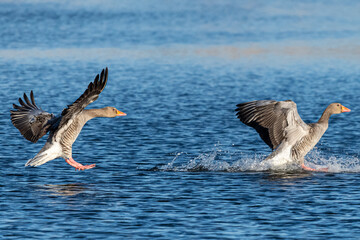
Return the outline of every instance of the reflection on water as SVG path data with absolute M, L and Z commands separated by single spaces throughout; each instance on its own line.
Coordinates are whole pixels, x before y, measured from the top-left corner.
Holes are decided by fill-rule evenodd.
M 290 180 L 293 180 L 305 178 L 311 176 L 312 176 L 313 173 L 303 171 L 289 172 L 285 171 L 287 172 L 270 172 L 268 173 L 263 175 L 263 179 L 265 179 L 269 181 L 279 181 L 279 180 L 283 182 L 289 183 L 293 182 Z
M 86 184 L 78 183 L 70 183 L 68 184 L 47 184 L 40 186 L 39 185 L 40 189 L 39 191 L 43 191 L 47 192 L 51 195 L 56 196 L 74 196 L 84 192 L 88 190 L 88 186 L 87 188 Z

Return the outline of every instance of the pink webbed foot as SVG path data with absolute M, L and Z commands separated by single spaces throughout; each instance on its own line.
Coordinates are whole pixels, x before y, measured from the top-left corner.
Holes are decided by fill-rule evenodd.
M 90 169 L 96 166 L 95 164 L 87 165 L 83 165 L 77 162 L 71 157 L 72 158 L 66 159 L 65 160 L 67 163 L 75 168 L 75 170 L 79 170 L 79 171 L 81 170 Z
M 308 171 L 321 172 L 328 172 L 328 168 L 313 169 L 313 168 L 308 167 L 303 164 L 301 166 L 304 170 Z

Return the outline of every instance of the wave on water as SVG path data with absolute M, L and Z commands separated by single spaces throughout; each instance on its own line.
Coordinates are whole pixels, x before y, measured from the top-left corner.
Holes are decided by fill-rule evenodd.
M 263 172 L 268 171 L 291 172 L 303 172 L 299 165 L 294 163 L 278 166 L 274 166 L 265 161 L 266 155 L 262 154 L 249 155 L 238 152 L 231 152 L 217 147 L 209 152 L 201 154 L 195 157 L 183 152 L 176 153 L 174 158 L 168 164 L 156 166 L 150 170 L 157 171 L 170 171 L 193 172 L 205 171 L 230 172 Z M 336 173 L 344 172 L 353 173 L 360 172 L 360 158 L 353 156 L 343 156 L 339 157 L 331 156 L 325 156 L 321 151 L 314 149 L 305 157 L 305 165 L 315 169 L 328 168 L 327 172 Z

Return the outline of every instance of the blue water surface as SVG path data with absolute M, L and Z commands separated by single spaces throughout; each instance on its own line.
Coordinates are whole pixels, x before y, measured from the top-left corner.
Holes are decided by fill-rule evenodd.
M 360 182 L 359 139 L 360 45 L 360 3 L 356 1 L 264 1 L 156 1 L 77 1 L 8 1 L 0 1 L 0 153 L 0 235 L 2 239 L 246 239 L 357 239 L 360 235 Z M 109 82 L 99 98 L 89 108 L 113 106 L 126 113 L 127 117 L 94 119 L 87 123 L 73 146 L 73 158 L 83 164 L 97 164 L 94 169 L 77 172 L 62 159 L 53 160 L 37 168 L 25 168 L 24 164 L 38 152 L 46 140 L 46 136 L 36 144 L 26 141 L 11 124 L 9 111 L 23 93 L 34 90 L 36 103 L 44 110 L 56 114 L 79 97 L 96 75 L 105 67 L 109 67 Z M 328 166 L 330 173 L 309 173 L 296 170 L 274 171 L 259 168 L 259 162 L 271 152 L 254 130 L 242 124 L 233 113 L 237 103 L 261 99 L 292 100 L 297 103 L 299 113 L 305 122 L 315 122 L 330 102 L 340 102 L 353 111 L 331 117 L 329 128 L 314 150 L 305 159 L 309 166 Z

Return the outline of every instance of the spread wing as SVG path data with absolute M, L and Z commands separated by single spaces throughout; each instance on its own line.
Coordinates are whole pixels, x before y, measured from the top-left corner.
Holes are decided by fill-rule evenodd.
M 32 90 L 30 96 L 31 102 L 25 92 L 23 96 L 24 100 L 20 98 L 19 99 L 20 106 L 13 103 L 13 108 L 16 110 L 11 110 L 11 120 L 13 124 L 27 140 L 35 143 L 36 142 L 49 131 L 55 117 L 54 115 L 44 111 L 35 104 L 34 95 Z
M 308 133 L 309 127 L 301 118 L 298 113 L 296 105 L 293 101 L 289 100 L 285 101 L 263 100 L 255 101 L 243 103 L 237 105 L 236 114 L 239 119 L 245 124 L 253 128 L 257 131 L 264 142 L 273 150 L 279 146 L 284 139 L 291 142 L 295 142 Z
M 60 128 L 65 125 L 69 120 L 70 119 L 81 112 L 87 106 L 91 103 L 98 99 L 100 93 L 102 92 L 106 85 L 108 78 L 108 68 L 104 69 L 106 70 L 103 69 L 99 77 L 99 73 L 95 78 L 94 81 L 90 83 L 85 91 L 77 100 L 62 111 L 62 118 L 59 127 Z

